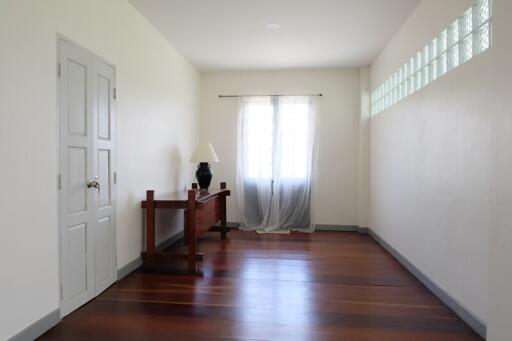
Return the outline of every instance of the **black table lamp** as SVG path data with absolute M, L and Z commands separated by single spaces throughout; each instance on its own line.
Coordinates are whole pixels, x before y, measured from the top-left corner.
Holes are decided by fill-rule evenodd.
M 213 162 L 218 163 L 219 159 L 211 143 L 206 143 L 198 145 L 195 151 L 190 160 L 191 163 L 198 163 L 196 174 L 196 178 L 198 182 L 200 189 L 207 190 L 211 183 L 212 175 L 209 163 Z

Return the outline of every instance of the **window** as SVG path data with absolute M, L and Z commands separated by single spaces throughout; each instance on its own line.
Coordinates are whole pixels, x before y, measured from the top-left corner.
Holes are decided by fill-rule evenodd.
M 237 172 L 237 192 L 240 210 L 240 220 L 242 228 L 271 230 L 280 229 L 295 229 L 311 231 L 313 227 L 310 214 L 314 150 L 316 106 L 317 98 L 313 96 L 242 96 L 239 105 Z
M 307 100 L 287 100 L 287 98 L 262 97 L 253 99 L 246 104 L 245 113 L 241 119 L 244 120 L 242 135 L 242 139 L 244 151 L 245 171 L 245 179 L 271 179 L 278 175 L 281 179 L 304 179 L 309 176 L 309 170 L 311 161 L 307 151 L 313 139 L 313 117 L 311 113 L 311 103 Z
M 247 178 L 256 179 L 270 179 L 272 176 L 272 166 L 274 123 L 274 108 L 270 99 L 256 102 L 246 105 L 247 112 L 245 117 L 243 138 L 246 143 L 246 162 L 247 160 L 246 174 Z
M 308 175 L 308 160 L 307 153 L 309 141 L 312 139 L 310 128 L 311 122 L 309 115 L 310 110 L 308 103 L 283 103 L 278 117 L 280 130 L 282 135 L 280 139 L 282 144 L 278 147 L 280 159 L 280 174 L 283 179 L 305 179 Z
M 371 101 L 372 115 L 380 113 L 399 101 L 419 90 L 448 72 L 472 59 L 490 47 L 490 35 L 491 13 L 490 0 L 480 0 L 439 34 L 420 51 L 408 61 L 392 76 L 371 93 Z

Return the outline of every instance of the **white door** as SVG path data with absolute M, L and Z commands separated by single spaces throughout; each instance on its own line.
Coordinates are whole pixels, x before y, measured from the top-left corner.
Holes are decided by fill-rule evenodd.
M 65 316 L 97 295 L 114 283 L 117 277 L 115 257 L 116 253 L 115 174 L 115 124 L 114 93 L 115 70 L 98 57 L 74 44 L 59 40 L 59 118 L 60 140 L 59 160 L 60 206 L 61 280 L 61 315 Z

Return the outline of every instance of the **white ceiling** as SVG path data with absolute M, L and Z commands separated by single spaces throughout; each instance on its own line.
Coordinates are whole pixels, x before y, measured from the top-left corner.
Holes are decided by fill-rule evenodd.
M 421 0 L 129 0 L 133 5 L 188 59 L 201 71 L 220 70 L 340 67 L 356 67 L 370 64 L 416 7 Z M 282 27 L 278 30 L 269 30 L 264 27 L 271 23 L 277 23 Z

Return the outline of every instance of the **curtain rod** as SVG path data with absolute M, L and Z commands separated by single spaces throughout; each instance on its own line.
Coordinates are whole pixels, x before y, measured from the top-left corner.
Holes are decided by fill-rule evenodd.
M 284 96 L 316 96 L 321 97 L 324 95 L 321 93 L 319 94 L 301 95 L 282 95 L 278 94 L 270 95 L 224 95 L 220 94 L 219 97 L 220 98 L 230 98 L 249 97 L 265 97 Z

